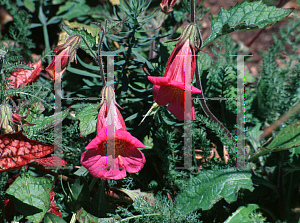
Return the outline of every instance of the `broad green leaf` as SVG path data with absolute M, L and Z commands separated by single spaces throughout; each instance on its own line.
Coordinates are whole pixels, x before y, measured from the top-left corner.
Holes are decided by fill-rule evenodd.
M 98 32 L 100 29 L 101 28 L 96 28 L 91 26 L 78 23 L 69 23 L 68 21 L 64 21 L 64 23 L 62 27 L 67 33 L 69 36 L 77 34 L 81 35 L 85 40 L 85 41 L 82 40 L 80 44 L 80 48 L 81 48 L 87 53 L 92 56 L 92 58 L 97 54 L 97 50 L 96 43 L 100 42 L 99 41 L 99 37 Z M 90 50 L 90 48 L 92 49 L 94 53 L 94 55 Z M 91 47 L 89 48 L 86 44 L 86 41 L 89 46 Z M 97 31 L 97 35 L 96 33 Z
M 228 11 L 223 8 L 222 7 L 220 11 L 216 20 L 212 20 L 211 27 L 211 33 L 209 37 L 205 41 L 202 47 L 204 47 L 219 37 L 230 33 L 235 31 L 242 30 L 254 30 L 261 29 L 264 27 L 273 25 L 285 17 L 289 15 L 292 11 L 291 9 L 285 9 L 277 8 L 274 6 L 266 6 L 262 1 L 258 1 L 252 2 L 243 1 L 243 2 L 232 7 Z
M 97 222 L 106 223 L 112 223 L 119 222 L 117 221 L 122 219 L 119 217 L 101 218 L 99 218 L 90 214 L 87 212 L 82 208 L 76 212 L 76 219 L 77 219 L 79 223 L 88 223 L 86 222 L 93 223 L 99 223 Z
M 49 212 L 48 211 L 45 215 L 44 219 L 44 223 L 65 223 L 67 222 L 58 216 Z
M 252 161 L 260 156 L 262 156 L 269 153 L 270 152 L 275 152 L 296 148 L 300 146 L 300 120 L 297 121 L 284 128 L 267 147 L 262 147 L 257 150 L 254 154 L 252 154 L 248 161 Z M 298 148 L 297 150 L 294 151 L 298 151 Z
M 50 192 L 52 188 L 52 184 L 50 180 L 46 178 L 40 177 L 39 178 L 31 176 L 27 174 L 23 174 L 16 179 L 12 185 L 6 191 L 8 199 L 12 199 L 16 209 L 18 211 L 22 214 L 27 217 L 30 222 L 39 223 L 43 218 L 45 214 L 49 208 L 50 202 L 49 192 Z
M 193 177 L 189 180 L 188 185 L 176 198 L 178 208 L 187 213 L 198 209 L 207 210 L 211 209 L 213 205 L 223 198 L 229 203 L 233 202 L 237 200 L 238 191 L 241 189 L 247 189 L 253 192 L 254 188 L 252 185 L 251 175 L 252 175 L 251 171 L 240 171 L 233 169 L 227 169 L 218 171 L 206 170 L 207 171 L 202 170 L 196 177 Z
M 253 223 L 253 221 L 248 218 L 250 217 L 248 217 L 250 213 L 257 209 L 259 209 L 259 205 L 255 204 L 249 204 L 246 206 L 242 206 L 237 209 L 232 215 L 228 217 L 224 223 L 237 223 L 235 222 L 244 223 Z
M 76 116 L 80 121 L 80 126 L 79 124 L 81 138 L 83 136 L 85 136 L 96 131 L 96 123 L 98 112 L 97 110 L 98 104 L 89 104 L 81 110 Z

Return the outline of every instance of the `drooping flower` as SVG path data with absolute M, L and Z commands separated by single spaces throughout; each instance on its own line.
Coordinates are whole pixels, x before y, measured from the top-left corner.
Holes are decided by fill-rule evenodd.
M 194 24 L 189 24 L 185 29 L 182 34 L 179 38 L 179 41 L 176 45 L 168 61 L 166 69 L 163 77 L 156 77 L 148 76 L 148 79 L 154 84 L 153 89 L 153 97 L 156 103 L 162 106 L 166 106 L 169 102 L 167 109 L 179 120 L 184 120 L 185 89 L 185 81 L 186 69 L 191 69 L 191 82 L 193 79 L 196 59 L 195 56 L 198 50 L 196 44 L 196 35 L 197 29 Z M 201 91 L 193 86 L 188 86 L 191 87 L 191 94 L 201 93 Z M 195 116 L 193 103 L 191 100 L 191 111 L 192 115 L 191 119 L 194 120 Z M 188 56 L 191 57 L 191 67 L 185 67 Z
M 7 80 L 12 80 L 9 82 L 9 86 L 12 88 L 18 88 L 22 86 L 26 86 L 29 83 L 33 82 L 38 78 L 40 73 L 42 70 L 42 60 L 37 61 L 39 62 L 33 63 L 30 62 L 26 65 L 30 68 L 35 68 L 32 70 L 28 70 L 20 68 L 15 71 L 14 71 L 10 74 L 12 75 L 8 77 Z
M 162 0 L 162 2 L 160 4 L 161 10 L 163 13 L 168 14 L 174 10 L 172 8 L 176 2 L 176 0 Z
M 105 179 L 111 179 L 116 180 L 124 178 L 126 176 L 126 172 L 135 173 L 141 170 L 145 162 L 145 158 L 142 152 L 137 148 L 146 148 L 141 142 L 126 131 L 125 123 L 118 109 L 114 103 L 109 103 L 105 99 L 99 113 L 97 123 L 97 135 L 88 145 L 85 149 L 88 149 L 81 155 L 81 162 L 84 167 L 88 169 L 91 174 L 95 177 Z M 110 124 L 109 116 L 113 114 L 113 119 L 114 125 L 113 127 L 114 133 L 110 134 L 108 129 Z M 108 152 L 107 150 L 110 145 L 115 150 Z M 115 111 L 112 113 L 110 109 Z
M 69 37 L 64 44 L 61 44 L 52 50 L 56 52 L 55 55 L 56 56 L 60 55 L 61 57 L 61 71 L 62 71 L 69 66 L 69 64 L 75 60 L 76 62 L 76 51 L 79 47 L 81 42 L 81 36 L 76 34 Z M 55 80 L 55 58 L 54 58 L 48 67 L 45 69 L 48 73 L 52 80 Z

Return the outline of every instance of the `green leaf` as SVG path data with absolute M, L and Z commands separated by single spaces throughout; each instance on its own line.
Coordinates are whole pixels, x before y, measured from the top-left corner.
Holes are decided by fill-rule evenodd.
M 228 217 L 224 223 L 237 223 L 235 222 L 244 223 L 253 223 L 253 221 L 248 218 L 249 214 L 253 212 L 255 210 L 259 208 L 259 205 L 255 204 L 249 204 L 246 206 L 242 206 L 237 209 L 232 215 Z
M 70 107 L 63 111 L 62 110 L 61 116 L 57 115 L 45 116 L 42 114 L 36 119 L 30 120 L 25 119 L 32 124 L 36 124 L 34 126 L 30 126 L 29 129 L 29 131 L 39 131 L 48 129 L 54 126 L 55 124 L 55 118 L 57 118 L 58 116 L 59 120 L 57 121 L 63 121 L 69 113 Z
M 58 216 L 49 212 L 48 211 L 45 215 L 44 219 L 44 223 L 65 223 L 67 222 Z
M 70 20 L 74 18 L 77 18 L 81 16 L 86 16 L 88 12 L 89 12 L 91 8 L 86 4 L 85 5 L 85 0 L 82 0 L 78 1 L 66 1 L 66 3 L 65 4 L 60 6 L 56 14 L 58 15 L 59 14 L 65 11 L 68 13 L 63 14 L 62 17 L 63 19 Z M 73 6 L 72 10 L 69 9 Z
M 24 5 L 30 12 L 34 12 L 35 10 L 35 6 L 33 1 L 31 0 L 24 0 Z
M 273 25 L 285 17 L 289 15 L 292 11 L 291 9 L 285 9 L 277 8 L 274 6 L 267 6 L 260 1 L 250 2 L 245 1 L 232 7 L 228 11 L 223 8 L 222 7 L 220 11 L 216 20 L 212 20 L 211 27 L 211 35 L 206 40 L 203 45 L 202 48 L 204 47 L 219 37 L 230 33 L 235 31 L 242 30 L 254 30 L 261 29 L 264 27 Z
M 287 148 L 293 147 L 296 145 L 300 146 L 300 120 L 297 121 L 284 128 L 275 138 L 268 146 L 268 148 L 274 148 L 278 147 Z
M 96 43 L 100 42 L 99 41 L 99 37 L 98 33 L 100 29 L 92 26 L 87 25 L 74 22 L 71 23 L 67 21 L 64 21 L 64 23 L 62 27 L 67 33 L 70 36 L 77 34 L 82 36 L 86 41 L 82 41 L 81 40 L 80 47 L 81 48 L 93 58 L 97 53 L 97 50 Z M 93 54 L 90 50 L 90 48 L 94 51 L 93 52 L 95 53 Z M 90 47 L 89 48 L 86 44 L 86 42 L 87 42 Z
M 284 128 L 267 147 L 263 147 L 259 148 L 256 152 L 252 154 L 248 161 L 252 161 L 259 157 L 267 154 L 270 152 L 276 152 L 290 149 L 295 148 L 300 146 L 300 120 L 297 121 Z M 295 150 L 298 151 L 298 150 L 299 149 Z
M 91 77 L 96 78 L 101 78 L 100 73 L 99 75 L 92 73 L 82 70 L 68 66 L 67 69 L 69 71 L 76 74 L 83 76 Z
M 83 166 L 81 166 L 78 170 L 74 172 L 74 175 L 81 176 L 85 176 L 90 172 Z
M 240 171 L 233 169 L 227 169 L 223 170 L 213 171 L 211 170 L 201 171 L 199 175 L 190 179 L 186 188 L 178 195 L 176 199 L 178 207 L 187 213 L 191 212 L 191 211 L 200 209 L 207 210 L 211 209 L 213 205 L 223 198 L 229 203 L 236 201 L 237 199 L 238 191 L 242 188 L 247 189 L 253 192 L 254 188 L 252 185 L 251 175 L 252 175 L 251 171 Z
M 72 196 L 73 200 L 77 202 L 86 201 L 90 201 L 90 199 L 89 188 L 88 183 L 84 177 L 79 177 L 74 183 L 71 188 L 72 192 Z
M 46 178 L 40 177 L 39 178 L 31 176 L 27 174 L 23 174 L 16 179 L 12 185 L 6 191 L 8 199 L 12 199 L 16 209 L 18 211 L 25 216 L 26 216 L 29 221 L 39 223 L 43 218 L 45 214 L 49 208 L 50 202 L 49 192 L 50 192 L 52 188 L 52 184 L 50 180 Z
M 106 223 L 113 223 L 118 222 L 115 220 L 121 220 L 121 218 L 119 217 L 101 218 L 99 218 L 90 214 L 87 212 L 82 208 L 76 212 L 76 218 L 79 222 L 80 223 L 88 223 L 86 222 L 93 223 L 99 223 L 97 222 Z
M 80 126 L 79 124 L 80 132 L 80 137 L 85 136 L 96 131 L 96 123 L 98 112 L 97 110 L 98 104 L 89 104 L 79 112 L 76 116 L 80 121 Z

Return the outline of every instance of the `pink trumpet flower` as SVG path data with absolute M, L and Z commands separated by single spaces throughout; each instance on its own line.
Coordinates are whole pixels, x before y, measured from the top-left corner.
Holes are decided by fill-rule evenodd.
M 137 148 L 145 148 L 142 142 L 141 142 L 130 134 L 126 129 L 125 123 L 119 111 L 114 102 L 110 103 L 105 99 L 101 104 L 103 104 L 98 114 L 97 127 L 97 135 L 88 145 L 85 149 L 88 149 L 81 155 L 81 162 L 83 166 L 87 168 L 94 177 L 105 179 L 119 180 L 126 176 L 126 172 L 133 173 L 139 172 L 143 167 L 145 163 L 145 158 L 142 152 Z M 108 121 L 109 123 L 108 117 L 110 114 L 110 109 L 114 109 L 114 134 L 110 135 L 108 132 Z M 109 144 L 114 146 L 114 150 L 113 154 L 108 154 L 107 149 Z M 109 95 L 111 92 L 110 87 L 106 87 L 103 91 Z
M 154 84 L 153 89 L 153 97 L 156 103 L 162 106 L 166 106 L 169 102 L 167 109 L 180 121 L 184 119 L 185 80 L 186 69 L 191 69 L 191 81 L 192 81 L 195 69 L 195 64 L 196 60 L 195 55 L 198 50 L 195 45 L 197 28 L 196 28 L 195 24 L 189 24 L 185 29 L 182 34 L 171 55 L 168 61 L 164 76 L 162 77 L 156 77 L 148 76 L 148 79 Z M 201 93 L 200 90 L 190 85 L 191 89 L 191 94 Z M 194 120 L 195 118 L 194 106 L 191 100 L 191 109 L 192 115 L 191 119 Z M 191 67 L 186 67 L 186 61 L 188 56 L 192 57 L 191 58 Z

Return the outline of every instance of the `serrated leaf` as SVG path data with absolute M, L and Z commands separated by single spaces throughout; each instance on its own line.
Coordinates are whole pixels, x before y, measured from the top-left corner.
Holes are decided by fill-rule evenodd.
M 98 104 L 88 104 L 88 106 L 87 106 L 80 111 L 76 116 L 80 121 L 80 126 L 79 124 L 80 132 L 80 137 L 85 136 L 96 131 L 96 123 L 98 112 L 97 110 Z
M 100 29 L 101 28 L 96 28 L 92 26 L 82 24 L 78 23 L 75 22 L 71 23 L 67 21 L 64 21 L 63 28 L 67 33 L 69 36 L 77 34 L 81 35 L 86 41 L 85 43 L 85 41 L 81 41 L 80 46 L 85 52 L 92 56 L 92 58 L 94 57 L 86 43 L 87 42 L 91 49 L 93 50 L 94 54 L 97 54 L 97 49 L 96 44 L 100 43 L 99 42 L 99 37 L 98 33 Z
M 267 147 L 260 147 L 256 152 L 252 154 L 248 161 L 252 161 L 259 157 L 267 154 L 270 152 L 276 152 L 290 149 L 295 148 L 300 146 L 300 120 L 297 121 L 284 128 Z
M 44 223 L 67 223 L 66 221 L 54 214 L 47 212 L 45 215 L 44 219 Z
M 19 132 L 13 133 L 4 134 L 0 135 L 0 172 L 17 169 L 25 165 L 30 162 L 34 159 L 42 157 L 48 155 L 54 151 L 54 145 L 48 145 L 42 142 L 34 140 L 29 139 L 25 136 L 24 136 L 20 130 Z
M 26 174 L 23 174 L 16 179 L 12 185 L 8 188 L 6 192 L 9 199 L 12 199 L 16 209 L 18 211 L 22 214 L 27 217 L 30 222 L 39 223 L 43 218 L 45 214 L 49 208 L 50 202 L 49 192 L 51 191 L 52 185 L 51 181 L 49 179 L 41 177 L 37 178 Z
M 69 113 L 69 111 L 71 107 L 68 108 L 61 112 L 61 116 L 57 114 L 56 114 L 49 116 L 44 116 L 42 113 L 37 119 L 29 120 L 25 119 L 33 124 L 36 124 L 32 126 L 30 126 L 29 130 L 32 131 L 37 131 L 49 129 L 49 128 L 54 127 L 55 123 L 56 125 L 55 118 L 59 117 L 59 121 L 63 121 Z
M 249 204 L 246 206 L 242 206 L 237 209 L 230 217 L 228 217 L 224 223 L 237 223 L 235 222 L 244 223 L 253 223 L 253 221 L 249 219 L 248 215 L 254 211 L 254 210 L 259 209 L 259 205 L 255 204 Z
M 247 189 L 253 192 L 254 188 L 252 185 L 251 175 L 252 175 L 251 171 L 240 171 L 233 169 L 226 169 L 224 170 L 213 171 L 211 170 L 201 171 L 197 176 L 190 179 L 186 188 L 178 195 L 176 199 L 178 207 L 179 208 L 186 213 L 196 210 L 202 209 L 203 210 L 208 210 L 212 208 L 214 204 L 223 198 L 229 203 L 236 201 L 237 199 L 238 191 L 242 188 Z
M 121 220 L 121 218 L 119 217 L 101 218 L 99 218 L 90 214 L 87 212 L 82 208 L 76 212 L 76 218 L 79 222 L 80 223 L 88 223 L 86 222 L 93 223 L 99 223 L 97 222 L 106 223 L 114 223 L 118 221 L 116 220 Z
M 212 20 L 211 27 L 211 34 L 205 41 L 202 47 L 204 47 L 219 37 L 230 33 L 234 31 L 241 30 L 254 30 L 261 29 L 264 27 L 273 25 L 285 17 L 289 15 L 292 11 L 291 9 L 285 9 L 277 8 L 274 6 L 267 6 L 261 1 L 249 2 L 245 1 L 232 7 L 228 11 L 223 8 L 222 7 L 220 11 L 216 20 Z

